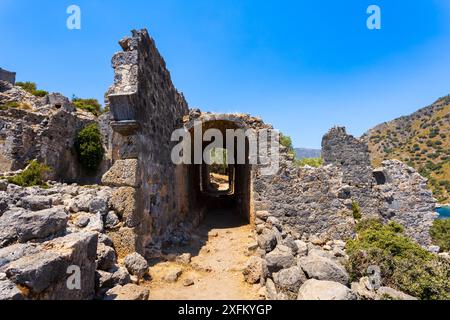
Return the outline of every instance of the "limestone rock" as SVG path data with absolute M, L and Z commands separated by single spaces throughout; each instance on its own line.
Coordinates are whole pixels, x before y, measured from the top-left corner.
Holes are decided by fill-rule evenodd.
M 96 214 L 99 213 L 103 216 L 107 214 L 108 212 L 108 204 L 106 200 L 102 198 L 97 197 L 93 199 L 92 199 L 89 204 L 89 212 Z
M 2 279 L 4 280 L 0 280 L 0 301 L 5 300 L 23 300 L 23 296 L 21 292 L 13 282 L 7 279 Z
M 274 283 L 281 289 L 297 293 L 303 283 L 307 281 L 307 279 L 304 273 L 300 267 L 295 266 L 290 268 L 284 269 L 278 272 L 273 274 Z
M 328 258 L 315 255 L 308 255 L 307 257 L 303 257 L 299 259 L 299 265 L 303 270 L 308 277 L 309 278 L 313 278 L 319 280 L 325 280 L 337 282 L 347 286 L 349 280 L 349 276 L 343 267 L 332 260 Z
M 164 280 L 168 282 L 176 282 L 181 275 L 183 271 L 181 268 L 175 267 L 168 271 L 164 277 Z
M 261 277 L 263 274 L 263 259 L 259 257 L 253 256 L 252 256 L 247 263 L 243 271 L 243 273 L 245 281 L 251 284 L 254 284 L 260 281 Z
M 115 190 L 112 194 L 110 199 L 110 203 L 114 210 L 122 219 L 127 227 L 135 227 L 139 222 L 134 215 L 135 211 L 136 201 L 136 189 L 129 187 L 122 187 Z
M 278 295 L 276 287 L 272 279 L 268 278 L 266 282 L 265 289 L 266 287 L 267 299 L 270 300 L 278 300 Z
M 80 228 L 84 228 L 88 226 L 90 222 L 90 219 L 91 215 L 86 213 L 80 213 L 76 218 L 74 222 L 75 225 Z
M 140 179 L 138 173 L 138 159 L 126 159 L 124 160 L 117 160 L 108 172 L 103 176 L 102 181 L 103 184 L 108 186 L 115 187 L 130 187 L 137 188 L 141 185 Z
M 119 285 L 123 286 L 131 282 L 130 276 L 128 272 L 125 268 L 121 267 L 115 267 L 108 271 L 96 270 L 96 291 L 103 289 L 109 289 Z M 102 294 L 106 293 L 104 290 Z
M 110 247 L 114 247 L 112 246 L 114 245 L 112 239 L 105 234 L 99 234 L 98 241 L 99 245 L 100 243 Z
M 280 231 L 282 230 L 282 225 L 280 221 L 275 217 L 272 216 L 267 218 L 266 223 L 269 229 L 270 228 L 275 227 Z
M 3 192 L 7 190 L 8 185 L 8 181 L 6 180 L 0 179 L 0 192 Z
M 195 282 L 192 278 L 188 278 L 183 281 L 183 286 L 187 287 L 191 286 L 195 284 Z
M 120 223 L 120 221 L 114 211 L 111 211 L 105 216 L 104 221 L 104 226 L 108 229 L 113 229 L 117 227 Z
M 416 298 L 404 293 L 389 287 L 380 287 L 377 291 L 376 299 L 379 300 L 417 300 L 417 298 Z
M 297 255 L 301 257 L 302 256 L 306 256 L 308 253 L 308 248 L 307 244 L 303 241 L 299 240 L 295 240 L 295 244 L 297 248 Z
M 273 251 L 267 254 L 265 259 L 266 261 L 268 270 L 272 273 L 277 272 L 282 269 L 289 268 L 295 265 L 295 259 L 291 249 L 288 247 L 282 245 L 278 245 Z
M 34 239 L 43 239 L 51 235 L 55 234 L 64 230 L 67 224 L 68 216 L 65 212 L 63 207 L 55 207 L 53 208 L 39 211 L 31 212 L 20 209 L 13 209 L 4 213 L 0 218 L 0 248 L 15 241 L 24 242 Z
M 117 267 L 112 274 L 112 280 L 115 286 L 116 285 L 125 285 L 131 282 L 130 275 L 127 270 L 126 268 L 122 267 Z
M 356 295 L 348 288 L 340 283 L 328 281 L 322 281 L 314 279 L 310 279 L 303 284 L 300 289 L 298 295 L 298 300 L 356 300 Z
M 124 260 L 125 267 L 126 267 L 130 274 L 134 275 L 140 278 L 144 277 L 148 272 L 148 264 L 144 257 L 143 257 L 139 254 L 135 252 L 126 256 Z
M 176 261 L 179 263 L 187 265 L 190 264 L 192 258 L 190 253 L 184 253 L 176 257 Z
M 38 245 L 36 252 L 24 255 L 18 259 L 11 261 L 2 267 L 9 280 L 18 285 L 25 286 L 30 290 L 28 298 L 42 299 L 47 300 L 80 300 L 93 298 L 94 293 L 94 282 L 95 262 L 97 242 L 97 235 L 94 233 L 80 233 L 72 234 Z M 80 289 L 69 290 L 67 284 L 69 267 L 75 266 L 80 268 Z M 31 250 L 30 246 L 25 250 Z
M 8 200 L 3 198 L 0 195 L 0 217 L 2 216 L 4 212 L 5 212 L 9 209 L 9 205 Z
M 255 214 L 255 215 L 257 218 L 262 220 L 265 221 L 270 217 L 270 215 L 268 211 L 257 211 Z
M 115 252 L 113 248 L 105 245 L 103 244 L 98 244 L 97 249 L 97 269 L 105 271 L 107 271 L 112 268 L 113 268 L 116 262 L 116 256 Z
M 20 206 L 25 209 L 33 211 L 37 211 L 51 208 L 52 204 L 52 198 L 46 196 L 42 196 L 32 195 L 30 196 L 25 197 L 21 200 L 21 204 Z
M 149 290 L 134 284 L 128 284 L 124 286 L 117 286 L 107 291 L 105 298 L 105 300 L 148 300 L 149 296 Z
M 369 278 L 366 277 L 362 277 L 359 282 L 354 282 L 351 284 L 351 288 L 353 292 L 357 295 L 358 299 L 363 300 L 374 300 L 376 297 L 376 293 L 373 289 L 371 284 Z
M 268 252 L 272 251 L 276 246 L 277 244 L 277 240 L 276 235 L 272 230 L 268 229 L 263 229 L 262 233 L 258 236 L 258 241 L 259 247 Z

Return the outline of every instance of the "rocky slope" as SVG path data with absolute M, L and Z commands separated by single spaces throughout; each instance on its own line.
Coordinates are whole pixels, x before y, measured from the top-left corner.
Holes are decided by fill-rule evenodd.
M 381 124 L 370 130 L 361 138 L 368 143 L 372 156 L 372 161 L 374 166 L 379 166 L 383 160 L 392 159 L 398 159 L 413 167 L 420 172 L 421 175 L 429 179 L 429 186 L 433 191 L 435 197 L 441 202 L 446 202 L 450 201 L 450 95 L 440 99 L 431 105 L 420 110 L 410 115 L 399 118 L 392 121 Z
M 90 183 L 98 183 L 103 172 L 107 170 L 108 162 L 105 160 L 97 175 L 93 177 L 85 172 L 79 164 L 74 147 L 74 142 L 78 131 L 90 123 L 98 122 L 105 143 L 108 143 L 109 127 L 107 114 L 97 118 L 93 114 L 76 108 L 67 97 L 57 93 L 52 93 L 42 97 L 37 97 L 21 88 L 5 81 L 0 81 L 0 169 L 2 173 L 24 169 L 29 161 L 36 159 L 40 162 L 45 164 L 52 169 L 47 179 L 62 181 Z

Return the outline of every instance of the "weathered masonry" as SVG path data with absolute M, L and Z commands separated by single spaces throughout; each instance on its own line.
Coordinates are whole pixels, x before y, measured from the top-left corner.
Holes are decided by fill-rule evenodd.
M 15 72 L 11 72 L 0 68 L 0 81 L 4 81 L 8 82 L 13 85 L 15 84 L 16 74 Z
M 117 246 L 122 247 L 124 252 L 134 251 L 144 252 L 146 247 L 158 246 L 183 223 L 183 228 L 196 227 L 208 209 L 215 205 L 228 206 L 251 222 L 254 216 L 254 209 L 252 205 L 252 180 L 255 174 L 255 168 L 249 163 L 247 150 L 245 164 L 231 165 L 229 169 L 231 182 L 230 191 L 221 193 L 209 191 L 207 178 L 208 168 L 203 164 L 187 164 L 173 165 L 171 158 L 171 152 L 176 143 L 171 141 L 171 135 L 177 129 L 183 128 L 193 136 L 194 123 L 202 123 L 203 132 L 211 128 L 220 130 L 224 136 L 227 129 L 252 129 L 271 128 L 259 119 L 244 115 L 213 115 L 189 110 L 183 95 L 176 90 L 172 83 L 163 59 L 157 50 L 153 41 L 145 30 L 133 31 L 132 37 L 121 40 L 120 44 L 124 50 L 114 56 L 112 62 L 115 72 L 114 84 L 107 93 L 107 99 L 112 118 L 111 125 L 113 132 L 110 155 L 114 163 L 111 169 L 103 176 L 103 183 L 118 188 L 114 196 L 124 203 L 124 214 L 126 226 L 112 234 Z
M 245 164 L 229 166 L 227 170 L 229 185 L 228 190 L 216 191 L 209 188 L 209 167 L 203 164 L 173 164 L 170 153 L 177 142 L 171 140 L 172 133 L 181 127 L 192 135 L 196 123 L 201 123 L 203 131 L 213 128 L 223 133 L 228 129 L 251 129 L 255 131 L 273 128 L 259 119 L 244 114 L 226 115 L 203 113 L 198 110 L 190 110 L 182 94 L 174 87 L 164 61 L 146 30 L 132 31 L 132 36 L 119 41 L 123 51 L 113 56 L 112 63 L 115 73 L 114 83 L 105 95 L 111 114 L 110 125 L 113 131 L 109 151 L 113 165 L 103 177 L 102 183 L 116 188 L 111 200 L 122 210 L 124 225 L 110 234 L 120 255 L 135 251 L 150 254 L 153 249 L 158 249 L 181 229 L 188 230 L 197 226 L 211 207 L 218 206 L 229 207 L 232 211 L 245 217 L 249 222 L 256 225 L 261 221 L 255 216 L 263 211 L 276 218 L 297 238 L 321 237 L 329 239 L 339 239 L 353 236 L 355 220 L 352 211 L 352 205 L 358 202 L 364 216 L 375 216 L 402 222 L 411 236 L 424 245 L 429 245 L 428 229 L 435 217 L 433 211 L 435 202 L 424 181 L 414 170 L 400 163 L 389 161 L 375 171 L 371 167 L 367 146 L 359 140 L 347 134 L 344 128 L 334 128 L 323 138 L 324 167 L 318 168 L 298 168 L 293 165 L 291 156 L 281 147 L 280 168 L 277 174 L 269 176 L 262 175 L 259 166 L 249 164 L 247 149 Z

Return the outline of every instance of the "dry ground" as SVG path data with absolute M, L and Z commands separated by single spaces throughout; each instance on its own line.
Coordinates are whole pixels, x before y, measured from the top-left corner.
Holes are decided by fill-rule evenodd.
M 211 299 L 224 300 L 252 300 L 260 298 L 258 294 L 259 286 L 253 286 L 246 283 L 243 278 L 242 271 L 251 254 L 248 246 L 255 242 L 251 226 L 244 223 L 241 218 L 225 210 L 210 213 L 194 235 L 192 243 L 189 247 L 172 248 L 170 252 L 174 254 L 191 253 L 192 257 L 191 263 L 185 264 L 174 261 L 161 261 L 151 264 L 150 271 L 152 279 L 148 286 L 150 290 L 150 300 L 207 300 Z M 176 282 L 170 282 L 164 278 L 173 270 L 181 270 L 182 274 Z M 194 282 L 190 286 L 184 282 Z

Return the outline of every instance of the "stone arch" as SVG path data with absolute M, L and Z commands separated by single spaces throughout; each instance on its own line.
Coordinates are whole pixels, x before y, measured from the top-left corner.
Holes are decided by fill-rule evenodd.
M 249 140 L 245 137 L 245 148 L 244 153 L 245 163 L 237 162 L 238 154 L 237 149 L 239 142 L 234 140 L 232 153 L 234 157 L 234 163 L 229 165 L 227 171 L 228 179 L 230 186 L 229 192 L 211 192 L 205 187 L 208 185 L 209 177 L 208 165 L 202 161 L 202 164 L 195 163 L 194 154 L 192 154 L 192 165 L 189 166 L 189 173 L 190 197 L 193 201 L 191 207 L 204 214 L 215 207 L 220 206 L 224 207 L 241 215 L 249 222 L 253 222 L 252 189 L 252 181 L 254 168 L 249 159 Z M 222 147 L 229 153 L 227 142 L 227 130 L 241 130 L 244 132 L 251 129 L 243 119 L 236 115 L 228 114 L 202 114 L 201 116 L 191 119 L 184 124 L 183 128 L 190 134 L 192 151 L 194 148 L 194 133 L 195 127 L 201 124 L 201 128 L 202 136 L 208 129 L 217 129 L 222 133 L 223 141 Z M 205 149 L 210 143 L 202 141 L 202 156 Z

